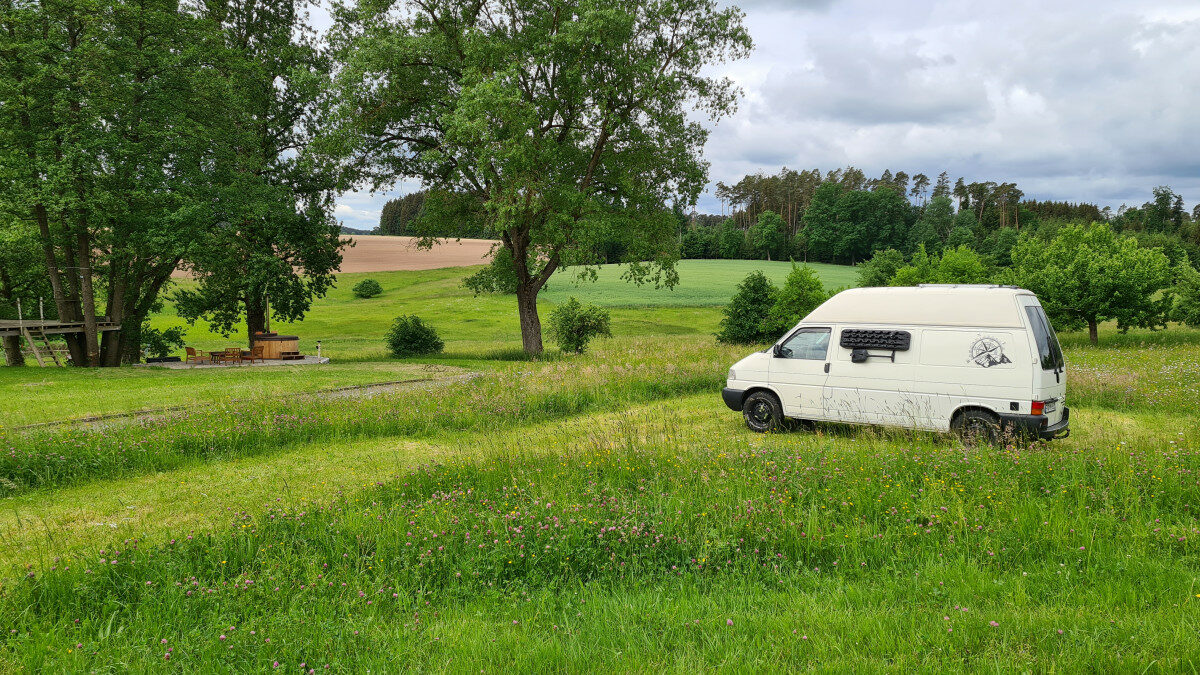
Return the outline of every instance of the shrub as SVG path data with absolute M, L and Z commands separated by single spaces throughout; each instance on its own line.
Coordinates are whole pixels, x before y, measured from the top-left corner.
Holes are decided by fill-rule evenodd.
M 736 293 L 723 311 L 725 317 L 721 322 L 719 331 L 716 335 L 718 342 L 730 344 L 752 344 L 770 342 L 777 336 L 766 325 L 768 314 L 775 303 L 777 292 L 776 288 L 763 272 L 756 270 L 748 275 L 739 285 Z
M 550 317 L 550 334 L 556 341 L 562 351 L 582 354 L 590 341 L 597 336 L 611 337 L 610 316 L 607 310 L 591 305 L 584 306 L 575 297 L 571 297 L 567 302 L 553 311 Z
M 151 328 L 149 322 L 143 322 L 141 329 L 141 338 L 143 350 L 149 357 L 163 358 L 184 347 L 184 329 L 180 327 L 173 327 L 163 330 Z
M 885 249 L 876 251 L 871 259 L 858 265 L 858 278 L 859 286 L 866 287 L 876 287 L 887 286 L 898 269 L 905 266 L 906 262 L 904 255 L 895 249 Z
M 794 326 L 804 317 L 829 297 L 815 271 L 811 267 L 794 265 L 767 316 L 764 329 L 776 338 Z
M 383 291 L 381 285 L 373 279 L 366 279 L 356 284 L 352 289 L 352 293 L 359 298 L 371 298 L 380 295 Z
M 1173 289 L 1174 297 L 1173 319 L 1193 327 L 1200 327 L 1200 273 L 1185 260 L 1177 266 L 1176 275 L 1176 284 Z
M 386 343 L 391 354 L 397 357 L 407 357 L 440 353 L 444 347 L 444 343 L 439 337 L 435 329 L 422 322 L 420 318 L 414 315 L 403 315 L 396 318 L 386 337 Z
M 993 274 L 979 254 L 968 246 L 946 249 L 942 255 L 927 254 L 923 245 L 919 245 L 909 265 L 899 268 L 888 284 L 894 286 L 912 286 L 929 283 L 952 284 L 973 284 L 990 282 Z

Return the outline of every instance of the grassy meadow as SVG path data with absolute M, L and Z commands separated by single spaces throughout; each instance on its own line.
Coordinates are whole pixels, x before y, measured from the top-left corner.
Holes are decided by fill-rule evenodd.
M 718 398 L 727 366 L 747 351 L 714 344 L 718 306 L 647 302 L 610 280 L 569 293 L 612 307 L 614 336 L 585 355 L 520 359 L 512 298 L 473 298 L 458 285 L 463 269 L 372 274 L 386 289 L 380 299 L 350 300 L 351 274 L 293 330 L 335 358 L 331 365 L 304 369 L 56 371 L 32 368 L 0 372 L 0 391 L 7 402 L 35 390 L 24 413 L 5 408 L 0 441 L 0 671 L 272 671 L 303 672 L 521 670 L 976 670 L 1164 672 L 1200 668 L 1200 419 L 1196 412 L 1200 330 L 1102 332 L 1100 348 L 1064 333 L 1073 435 L 1047 444 L 973 449 L 942 435 L 835 425 L 767 436 L 752 434 Z M 379 337 L 395 313 L 416 312 L 441 330 L 448 354 L 422 362 L 382 359 Z M 135 421 L 13 429 L 17 423 L 68 418 L 83 410 L 138 409 L 186 401 L 198 391 L 217 402 Z M 361 398 L 282 395 L 352 384 L 422 378 L 428 363 L 442 376 L 472 371 L 475 379 L 423 382 Z M 748 269 L 697 267 L 680 276 L 726 298 Z M 195 328 L 189 342 L 223 344 Z M 842 285 L 835 269 L 820 271 L 830 287 Z M 566 290 L 554 284 L 546 308 Z
M 442 361 L 461 359 L 470 360 L 519 353 L 520 337 L 514 298 L 487 294 L 474 297 L 462 287 L 461 280 L 476 268 L 446 268 L 437 270 L 342 274 L 328 296 L 314 302 L 313 309 L 301 323 L 272 323 L 275 332 L 300 335 L 302 352 L 315 353 L 316 340 L 322 341 L 322 353 L 338 361 L 386 359 L 381 338 L 397 315 L 416 313 L 436 327 L 447 345 Z M 563 269 L 552 279 L 540 297 L 539 307 L 544 321 L 550 310 L 570 297 L 610 308 L 616 333 L 631 335 L 684 335 L 716 332 L 721 308 L 733 294 L 738 283 L 753 270 L 762 270 L 779 285 L 791 270 L 791 262 L 683 260 L 678 265 L 680 283 L 672 289 L 633 285 L 621 279 L 623 266 L 601 265 L 595 282 L 578 280 L 578 269 Z M 211 332 L 205 321 L 189 327 L 168 304 L 163 312 L 151 320 L 154 327 L 184 326 L 188 345 L 204 349 L 216 349 L 245 343 L 244 333 L 225 337 Z M 856 276 L 853 267 L 822 264 L 812 264 L 828 289 L 854 285 Z M 354 298 L 350 288 L 366 277 L 378 280 L 385 292 L 371 299 Z

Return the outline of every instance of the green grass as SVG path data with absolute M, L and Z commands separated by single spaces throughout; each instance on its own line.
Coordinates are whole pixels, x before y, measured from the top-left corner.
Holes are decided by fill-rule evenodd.
M 669 360 L 644 341 L 626 339 L 603 343 L 602 360 L 506 363 L 474 382 L 454 382 L 441 387 L 404 389 L 363 399 L 287 398 L 219 401 L 139 424 L 122 424 L 98 429 L 73 427 L 0 432 L 0 496 L 99 478 L 114 478 L 176 468 L 197 461 L 209 461 L 271 453 L 299 442 L 388 437 L 419 437 L 444 430 L 480 430 L 617 408 L 625 405 L 720 388 L 725 368 L 737 352 L 732 348 L 715 349 L 695 339 L 675 344 Z
M 1073 434 L 1049 444 L 971 449 L 946 436 L 823 423 L 809 431 L 753 435 L 716 395 L 727 367 L 748 349 L 717 346 L 711 338 L 720 310 L 711 306 L 631 306 L 612 285 L 580 299 L 612 306 L 616 339 L 599 341 L 588 355 L 517 358 L 515 308 L 510 297 L 470 298 L 458 284 L 464 270 L 426 272 L 348 276 L 295 332 L 324 343 L 343 364 L 338 369 L 150 371 L 0 371 L 0 393 L 7 401 L 29 390 L 46 392 L 21 414 L 41 420 L 107 405 L 171 404 L 201 390 L 222 397 L 213 410 L 168 414 L 135 423 L 0 432 L 0 671 L 276 670 L 358 671 L 433 670 L 700 671 L 862 670 L 1184 671 L 1200 667 L 1200 521 L 1200 418 L 1195 413 L 1200 331 L 1177 328 L 1162 332 L 1102 330 L 1100 348 L 1064 333 Z M 393 379 L 418 363 L 375 359 L 391 315 L 415 311 L 442 330 L 449 352 L 431 363 L 469 366 L 478 379 L 349 399 L 236 396 L 236 387 L 271 395 L 353 379 Z M 360 276 L 375 276 L 386 288 L 383 298 L 350 301 L 348 287 Z
M 1154 439 L 1117 444 L 1119 425 L 1093 423 L 1065 443 L 1042 447 L 968 450 L 939 437 L 820 427 L 817 432 L 753 437 L 706 395 L 581 420 L 568 426 L 522 425 L 498 434 L 448 434 L 425 441 L 440 452 L 414 453 L 397 477 L 331 498 L 305 498 L 297 482 L 261 496 L 266 506 L 228 513 L 234 524 L 209 533 L 176 527 L 47 563 L 5 589 L 0 615 L 11 617 L 0 655 L 11 668 L 89 670 L 108 664 L 136 670 L 160 668 L 169 649 L 171 667 L 243 670 L 330 664 L 333 669 L 576 669 L 823 668 L 1022 669 L 1178 670 L 1200 663 L 1196 523 L 1189 505 L 1199 497 L 1196 419 L 1131 419 Z M 1182 436 L 1163 431 L 1183 423 Z
M 46 422 L 184 406 L 203 416 L 210 410 L 223 410 L 232 399 L 259 399 L 374 383 L 405 381 L 444 376 L 460 371 L 453 368 L 394 361 L 373 363 L 334 363 L 310 366 L 246 367 L 213 369 L 111 368 L 86 369 L 64 368 L 22 369 L 0 368 L 0 399 L 14 403 L 0 409 L 0 428 Z
M 321 340 L 323 354 L 337 360 L 377 360 L 387 357 L 381 339 L 397 315 L 414 313 L 431 323 L 445 340 L 448 358 L 472 359 L 492 353 L 507 353 L 521 346 L 514 296 L 487 294 L 475 297 L 462 286 L 462 279 L 478 268 L 450 268 L 424 271 L 341 274 L 328 297 L 317 300 L 304 320 L 296 323 L 273 322 L 273 331 L 301 336 L 301 350 L 314 353 L 316 341 Z M 680 284 L 671 290 L 632 284 L 621 279 L 622 266 L 606 265 L 599 267 L 597 281 L 576 283 L 574 271 L 568 269 L 557 274 L 540 296 L 539 308 L 544 318 L 555 305 L 574 295 L 584 302 L 611 307 L 613 333 L 627 336 L 712 334 L 721 317 L 720 309 L 734 293 L 737 284 L 751 271 L 760 269 L 781 285 L 791 268 L 791 263 L 758 261 L 712 261 L 686 260 L 679 263 Z M 223 337 L 212 332 L 204 321 L 189 328 L 168 302 L 163 312 L 152 319 L 154 328 L 185 327 L 187 344 L 206 350 L 243 344 L 244 336 Z M 856 284 L 856 273 L 853 267 L 813 263 L 828 289 Z M 368 299 L 355 298 L 350 289 L 364 278 L 375 278 L 385 290 L 380 296 Z

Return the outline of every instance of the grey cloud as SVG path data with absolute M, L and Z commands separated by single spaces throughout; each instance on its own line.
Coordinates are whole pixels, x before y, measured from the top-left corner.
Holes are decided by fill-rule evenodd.
M 1175 2 L 1061 2 L 1049 7 L 1029 0 L 993 7 L 946 2 L 919 13 L 897 3 L 846 0 L 832 13 L 800 19 L 772 13 L 767 22 L 748 15 L 759 50 L 738 76 L 749 97 L 736 117 L 717 126 L 707 147 L 714 180 L 734 180 L 748 168 L 772 172 L 781 166 L 830 168 L 852 164 L 872 174 L 887 168 L 935 174 L 943 169 L 971 180 L 1014 180 L 1030 197 L 1098 201 L 1104 204 L 1142 203 L 1156 184 L 1172 184 L 1190 203 L 1200 199 L 1200 116 L 1192 113 L 1200 107 L 1200 16 L 1195 7 Z
M 766 8 L 778 10 L 790 10 L 806 12 L 829 10 L 838 0 L 742 0 L 731 4 L 735 4 L 747 12 L 751 12 L 757 9 Z

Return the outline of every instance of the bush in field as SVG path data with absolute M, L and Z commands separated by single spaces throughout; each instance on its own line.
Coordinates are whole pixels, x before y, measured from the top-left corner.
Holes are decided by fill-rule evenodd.
M 550 334 L 556 341 L 562 351 L 582 354 L 590 341 L 598 336 L 611 337 L 610 322 L 610 315 L 607 310 L 591 305 L 582 305 L 575 297 L 571 297 L 567 302 L 553 311 L 550 316 Z
M 774 337 L 778 337 L 795 325 L 804 317 L 829 297 L 815 271 L 811 267 L 794 265 L 777 297 L 776 301 L 769 311 L 766 320 L 765 330 Z
M 386 337 L 386 343 L 391 354 L 397 357 L 417 356 L 440 353 L 444 347 L 444 343 L 439 337 L 435 329 L 422 322 L 420 318 L 414 315 L 403 315 L 396 318 Z
M 748 275 L 739 285 L 736 293 L 723 311 L 725 316 L 720 323 L 720 329 L 716 335 L 718 342 L 730 344 L 754 344 L 772 342 L 777 336 L 767 325 L 768 315 L 775 304 L 778 292 L 774 285 L 762 271 L 756 270 Z
M 382 294 L 383 290 L 380 284 L 375 279 L 365 279 L 357 284 L 352 288 L 352 292 L 356 297 L 365 299 L 375 297 Z
M 905 266 L 906 262 L 904 254 L 894 249 L 885 249 L 876 251 L 871 259 L 858 265 L 858 285 L 862 287 L 876 287 L 887 286 L 898 269 Z
M 979 254 L 968 246 L 947 249 L 940 255 L 927 253 L 923 245 L 919 245 L 909 265 L 899 268 L 889 282 L 890 286 L 912 286 L 928 283 L 953 284 L 973 284 L 990 282 L 993 273 Z
M 1184 260 L 1177 268 L 1174 290 L 1175 299 L 1172 318 L 1189 326 L 1200 327 L 1200 271 L 1198 271 Z
M 163 358 L 184 347 L 184 329 L 180 327 L 173 327 L 163 330 L 151 328 L 149 322 L 143 322 L 141 329 L 141 339 L 143 349 L 149 357 Z

